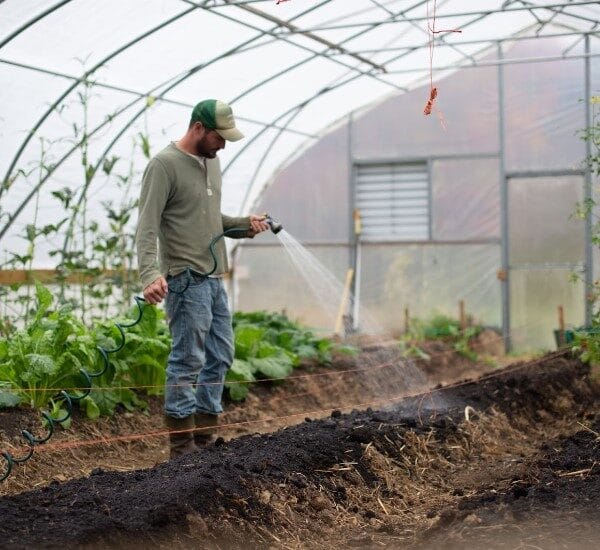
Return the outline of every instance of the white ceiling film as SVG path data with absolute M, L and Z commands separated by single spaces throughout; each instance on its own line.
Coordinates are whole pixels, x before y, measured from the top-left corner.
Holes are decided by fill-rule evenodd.
M 246 140 L 228 145 L 220 155 L 224 173 L 223 211 L 232 214 L 247 213 L 272 175 L 300 150 L 311 145 L 340 119 L 369 105 L 433 81 L 443 104 L 444 77 L 460 68 L 497 63 L 499 43 L 505 51 L 527 56 L 525 49 L 509 50 L 510 37 L 561 37 L 565 44 L 562 52 L 549 51 L 548 57 L 585 58 L 584 36 L 591 36 L 591 56 L 598 56 L 600 3 L 578 0 L 146 0 L 52 0 L 4 0 L 0 2 L 0 140 L 0 264 L 27 247 L 24 232 L 33 219 L 43 218 L 45 223 L 58 223 L 65 214 L 57 195 L 68 189 L 102 225 L 107 223 L 101 204 L 136 195 L 147 157 L 184 133 L 193 104 L 210 96 L 230 102 Z M 56 242 L 42 242 L 36 258 L 39 267 L 50 267 L 54 262 L 47 252 L 60 245 Z M 556 83 L 558 92 L 569 82 Z M 437 124 L 432 131 L 444 132 Z M 431 124 L 423 114 L 423 124 Z

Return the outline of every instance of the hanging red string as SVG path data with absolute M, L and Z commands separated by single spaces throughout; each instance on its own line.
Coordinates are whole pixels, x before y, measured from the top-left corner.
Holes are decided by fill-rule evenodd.
M 447 29 L 435 30 L 436 20 L 437 0 L 433 0 L 433 14 L 430 20 L 429 0 L 427 0 L 427 18 L 428 32 L 430 36 L 429 45 L 430 84 L 430 94 L 423 111 L 426 116 L 430 114 L 434 108 L 438 92 L 437 87 L 434 87 L 433 82 L 433 64 L 434 42 L 435 36 L 436 34 L 453 32 L 458 33 L 462 33 L 462 31 L 457 29 Z M 441 123 L 445 130 L 445 125 L 442 112 L 438 110 Z

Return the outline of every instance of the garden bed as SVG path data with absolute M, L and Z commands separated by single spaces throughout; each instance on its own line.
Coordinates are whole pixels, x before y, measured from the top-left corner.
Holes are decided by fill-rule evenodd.
M 226 440 L 245 434 L 271 432 L 279 428 L 301 422 L 309 412 L 313 418 L 327 416 L 335 408 L 348 411 L 375 403 L 390 404 L 390 399 L 416 390 L 398 380 L 406 377 L 397 342 L 371 346 L 356 357 L 340 354 L 334 355 L 332 364 L 325 366 L 306 362 L 284 381 L 256 383 L 243 403 L 226 402 L 219 435 Z M 120 409 L 114 416 L 90 421 L 76 407 L 71 428 L 67 430 L 58 429 L 48 445 L 38 447 L 35 456 L 23 466 L 16 466 L 10 478 L 0 485 L 0 495 L 14 494 L 51 483 L 88 475 L 97 468 L 125 471 L 153 466 L 168 459 L 168 444 L 166 436 L 157 436 L 120 440 L 134 434 L 150 434 L 164 430 L 162 397 L 141 396 L 150 405 L 145 414 Z M 423 371 L 424 383 L 430 388 L 444 381 L 454 381 L 477 376 L 492 369 L 489 363 L 469 361 L 442 342 L 428 344 L 430 361 L 420 360 L 414 364 L 411 373 Z M 19 434 L 22 429 L 40 433 L 40 413 L 27 408 L 0 409 L 0 449 L 15 450 L 24 443 Z M 76 446 L 82 441 L 93 441 L 99 438 L 110 439 L 97 445 Z M 67 449 L 53 448 L 53 445 L 75 445 Z
M 43 546 L 136 547 L 323 547 L 437 546 L 447 539 L 458 547 L 466 540 L 470 547 L 516 547 L 521 539 L 546 548 L 554 539 L 544 524 L 560 525 L 566 541 L 577 549 L 597 541 L 597 511 L 600 507 L 598 429 L 598 389 L 587 368 L 574 358 L 552 355 L 529 364 L 513 366 L 479 379 L 388 404 L 385 410 L 333 411 L 328 418 L 311 418 L 272 434 L 245 435 L 150 469 L 125 473 L 96 469 L 91 476 L 0 499 L 0 535 L 6 548 Z M 509 528 L 513 539 L 504 536 Z

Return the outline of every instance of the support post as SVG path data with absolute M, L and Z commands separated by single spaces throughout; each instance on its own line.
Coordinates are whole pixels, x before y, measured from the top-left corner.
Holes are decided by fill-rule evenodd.
M 592 235 L 593 231 L 592 224 L 593 206 L 585 219 L 585 286 L 584 290 L 585 318 L 585 326 L 590 327 L 592 323 L 593 309 L 593 280 L 594 280 Z M 585 110 L 586 124 L 587 128 L 591 128 L 594 123 L 592 116 L 591 103 L 591 78 L 590 37 L 587 33 L 585 36 Z M 584 197 L 585 203 L 589 205 L 593 204 L 592 177 L 591 167 L 587 161 L 586 163 Z M 590 138 L 585 141 L 586 152 L 586 161 L 591 157 L 592 153 Z
M 460 327 L 461 331 L 464 331 L 467 327 L 467 322 L 465 308 L 465 304 L 464 300 L 460 300 L 459 303 L 459 319 Z
M 502 277 L 499 277 L 502 291 L 502 330 L 505 352 L 511 352 L 510 315 L 510 276 L 509 253 L 508 208 L 508 181 L 506 175 L 505 148 L 505 137 L 504 104 L 505 100 L 504 79 L 503 54 L 502 45 L 499 41 L 497 45 L 498 59 L 499 63 L 497 68 L 498 88 L 498 125 L 500 180 L 500 202 L 501 214 L 500 218 L 501 232 L 501 269 Z
M 353 212 L 355 245 L 354 246 L 354 285 L 352 307 L 353 305 L 352 318 L 352 331 L 357 332 L 359 328 L 360 318 L 360 291 L 362 259 L 362 253 L 360 237 L 362 230 L 362 225 L 361 216 L 359 210 L 355 208 Z

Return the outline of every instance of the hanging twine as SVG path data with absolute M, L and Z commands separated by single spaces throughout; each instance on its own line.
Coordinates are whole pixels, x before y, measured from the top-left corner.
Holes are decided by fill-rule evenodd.
M 428 32 L 430 36 L 429 47 L 430 83 L 430 94 L 423 111 L 425 116 L 430 115 L 434 108 L 436 99 L 438 94 L 438 89 L 433 84 L 433 65 L 434 39 L 436 34 L 453 32 L 458 33 L 462 33 L 462 31 L 457 29 L 447 29 L 435 30 L 436 20 L 437 0 L 433 0 L 433 12 L 432 17 L 430 20 L 429 0 L 427 0 L 427 12 Z M 443 127 L 445 130 L 445 125 L 443 115 L 438 109 L 438 114 Z

